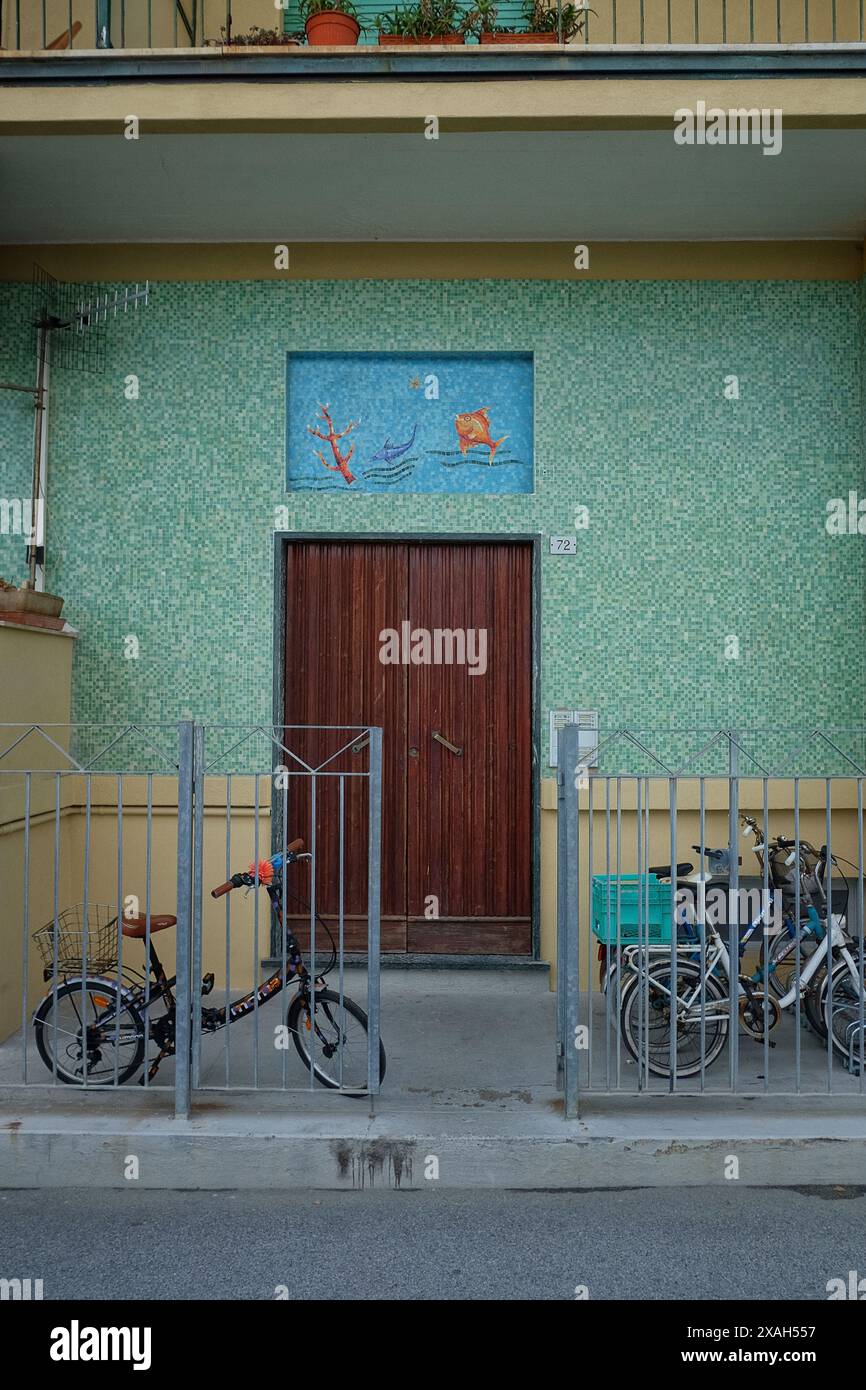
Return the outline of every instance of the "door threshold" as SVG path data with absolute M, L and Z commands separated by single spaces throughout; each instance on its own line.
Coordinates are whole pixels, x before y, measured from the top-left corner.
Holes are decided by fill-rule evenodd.
M 505 969 L 550 971 L 550 963 L 527 955 L 452 954 L 426 954 L 403 952 L 389 952 L 380 954 L 381 969 Z M 367 953 L 347 952 L 343 960 L 346 967 L 367 967 Z M 266 958 L 261 963 L 264 968 L 277 969 L 283 964 L 280 958 Z

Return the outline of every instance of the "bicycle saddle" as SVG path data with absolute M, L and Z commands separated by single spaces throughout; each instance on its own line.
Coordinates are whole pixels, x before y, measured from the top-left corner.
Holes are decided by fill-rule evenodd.
M 122 932 L 124 936 L 135 938 L 145 938 L 147 928 L 147 918 L 143 915 L 137 916 L 124 916 L 122 920 Z M 175 926 L 177 920 L 175 916 L 167 915 L 152 915 L 150 919 L 150 934 Z
M 648 870 L 649 874 L 653 875 L 659 878 L 684 877 L 693 872 L 694 865 L 690 862 L 683 862 L 678 864 L 672 868 L 670 864 L 662 866 L 651 866 Z

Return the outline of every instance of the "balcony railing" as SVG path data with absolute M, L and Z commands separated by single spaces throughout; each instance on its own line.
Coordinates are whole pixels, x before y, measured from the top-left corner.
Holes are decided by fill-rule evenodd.
M 243 54 L 252 29 L 269 30 L 274 36 L 271 42 L 303 42 L 303 28 L 297 0 L 284 0 L 277 9 L 273 0 L 0 0 L 0 48 L 4 53 L 76 50 L 186 50 L 225 45 L 227 40 Z M 592 7 L 569 46 L 688 46 L 847 44 L 864 42 L 864 0 L 591 0 Z M 376 17 L 393 10 L 397 0 L 356 0 L 362 45 L 377 44 Z M 500 0 L 498 23 L 518 31 L 520 27 L 520 0 Z

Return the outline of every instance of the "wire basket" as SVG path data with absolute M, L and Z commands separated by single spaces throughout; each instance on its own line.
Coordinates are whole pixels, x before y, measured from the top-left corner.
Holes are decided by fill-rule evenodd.
M 56 970 L 61 974 L 83 973 L 85 952 L 85 928 L 86 924 L 86 965 L 88 973 L 100 974 L 115 969 L 118 957 L 117 942 L 117 910 L 113 905 L 90 903 L 82 903 L 70 907 L 59 913 L 56 922 Z M 40 949 L 47 979 L 55 970 L 55 922 L 54 919 L 33 934 L 33 939 Z

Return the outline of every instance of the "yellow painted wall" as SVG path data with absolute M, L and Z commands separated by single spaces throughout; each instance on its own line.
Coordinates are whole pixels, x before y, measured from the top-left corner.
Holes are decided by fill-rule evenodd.
M 22 745 L 0 758 L 0 950 L 4 967 L 0 971 L 0 1041 L 19 1026 L 25 929 L 28 935 L 52 915 L 53 842 L 56 778 L 35 772 L 30 777 L 30 886 L 29 925 L 24 918 L 24 814 L 26 790 L 25 769 L 55 767 L 64 760 L 45 740 L 32 733 Z M 0 624 L 0 724 L 68 724 L 70 713 L 71 669 L 74 640 L 71 636 Z M 0 728 L 0 752 L 9 747 L 19 733 Z M 47 730 L 62 748 L 68 745 L 68 729 Z M 64 830 L 60 836 L 66 874 L 71 874 Z M 64 791 L 61 787 L 61 824 L 65 827 Z M 34 982 L 38 971 L 31 961 L 30 978 Z
M 453 281 L 515 278 L 563 281 L 578 277 L 590 280 L 859 280 L 864 272 L 864 244 L 856 241 L 759 242 L 592 242 L 589 270 L 574 272 L 573 243 L 292 243 L 290 272 L 277 271 L 272 254 L 260 243 L 65 245 L 0 245 L 0 282 L 27 282 L 34 259 L 58 278 L 84 282 L 199 281 L 269 280 L 432 279 Z
M 225 881 L 231 872 L 245 871 L 253 861 L 255 844 L 254 779 L 250 777 L 232 778 L 230 823 L 231 833 L 230 869 L 226 869 L 226 780 L 206 778 L 203 832 L 203 971 L 214 971 L 217 990 L 226 986 L 226 903 L 230 902 L 230 980 L 232 991 L 242 992 L 263 976 L 259 962 L 269 954 L 268 898 L 260 891 L 258 949 L 255 942 L 255 894 L 241 889 L 218 901 L 210 898 L 210 889 Z M 177 914 L 177 783 L 171 778 L 153 777 L 152 788 L 150 907 L 153 914 Z M 92 779 L 90 842 L 90 896 L 93 901 L 118 903 L 118 788 L 116 776 Z M 120 891 L 128 911 L 144 913 L 147 905 L 147 779 L 142 776 L 125 776 L 122 785 L 122 872 Z M 262 776 L 259 789 L 259 858 L 268 857 L 270 850 L 270 779 Z M 83 865 L 86 840 L 86 820 L 82 807 L 69 828 L 75 861 Z M 171 929 L 153 937 L 160 958 L 173 974 L 175 957 L 175 932 Z M 124 961 L 138 968 L 144 959 L 142 943 L 128 939 L 124 944 Z
M 0 986 L 0 1042 L 20 1027 L 25 935 L 29 942 L 28 1010 L 35 1008 L 48 987 L 42 976 L 43 962 L 31 934 L 54 919 L 54 842 L 58 822 L 60 851 L 57 890 L 58 913 L 84 902 L 86 861 L 88 904 L 109 904 L 114 915 L 119 901 L 130 914 L 146 912 L 149 890 L 151 914 L 177 914 L 177 780 L 155 775 L 151 780 L 150 878 L 148 882 L 148 779 L 145 775 L 92 776 L 88 808 L 87 779 L 74 773 L 33 775 L 30 825 L 29 920 L 24 915 L 24 864 L 23 777 L 18 778 L 17 792 L 7 788 L 0 831 L 0 883 L 3 887 L 0 935 L 4 964 Z M 209 892 L 232 872 L 246 870 L 255 857 L 254 778 L 232 778 L 230 870 L 226 869 L 226 785 L 224 779 L 206 779 L 203 839 L 203 972 L 213 971 L 217 990 L 230 986 L 232 994 L 241 994 L 266 975 L 259 962 L 270 954 L 268 898 L 260 891 L 258 937 L 255 924 L 255 893 L 241 890 L 216 902 Z M 260 778 L 259 857 L 267 857 L 270 849 L 269 777 Z M 154 935 L 155 946 L 169 973 L 175 973 L 176 931 L 170 929 Z M 145 959 L 143 942 L 126 938 L 123 943 L 123 965 L 141 972 Z M 309 880 L 306 866 L 298 865 L 296 889 L 303 897 Z M 60 822 L 54 808 L 59 781 Z
M 698 95 L 710 108 L 782 107 L 786 129 L 862 129 L 866 123 L 866 78 L 839 76 L 719 78 L 686 79 L 677 75 L 612 77 L 571 81 L 539 74 L 513 80 L 491 75 L 483 81 L 420 75 L 403 80 L 369 81 L 324 75 L 287 81 L 255 73 L 255 58 L 249 59 L 255 80 L 220 80 L 221 51 L 211 49 L 201 62 L 213 64 L 216 81 L 180 80 L 168 84 L 129 78 L 85 85 L 75 81 L 71 66 L 68 80 L 45 85 L 7 84 L 0 87 L 0 130 L 1 134 L 117 135 L 130 111 L 139 117 L 142 135 L 164 133 L 352 133 L 363 134 L 418 133 L 432 110 L 438 115 L 440 135 L 455 131 L 671 130 L 674 111 L 693 106 Z M 299 47 L 286 56 L 287 64 L 307 51 Z

